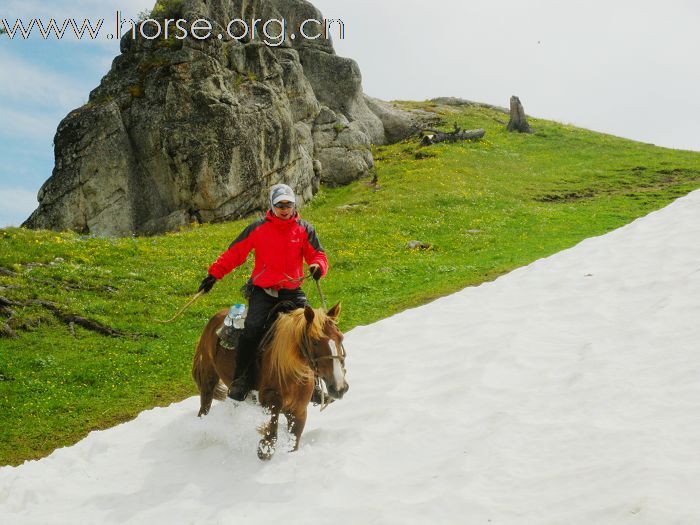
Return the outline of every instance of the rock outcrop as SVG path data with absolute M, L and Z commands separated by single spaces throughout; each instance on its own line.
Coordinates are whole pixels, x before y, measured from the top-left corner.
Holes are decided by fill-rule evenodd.
M 330 39 L 301 39 L 295 30 L 304 19 L 324 20 L 320 12 L 305 0 L 161 0 L 157 5 L 158 18 L 207 19 L 213 27 L 211 38 L 200 40 L 125 35 L 121 41 L 121 52 L 86 105 L 73 111 L 59 124 L 55 139 L 55 169 L 39 193 L 39 207 L 25 223 L 26 227 L 76 231 L 98 235 L 149 235 L 175 230 L 193 221 L 214 222 L 238 218 L 264 207 L 267 187 L 282 181 L 296 189 L 302 203 L 311 199 L 321 182 L 331 185 L 344 184 L 369 174 L 374 165 L 370 145 L 404 138 L 415 127 L 409 114 L 363 96 L 360 71 L 355 61 L 335 55 Z M 225 28 L 230 19 L 286 19 L 287 25 L 283 45 L 271 47 L 262 34 L 238 40 L 226 35 Z M 308 36 L 320 34 L 316 23 L 305 27 Z M 145 25 L 146 36 L 153 36 L 156 24 Z
M 495 110 L 504 113 L 509 113 L 508 109 L 504 107 L 478 102 L 456 97 L 438 97 L 428 100 L 430 102 L 441 105 L 452 106 L 466 106 L 486 108 Z

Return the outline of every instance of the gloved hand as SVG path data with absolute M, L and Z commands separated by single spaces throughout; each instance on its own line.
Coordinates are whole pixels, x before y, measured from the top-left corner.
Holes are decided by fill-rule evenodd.
M 203 291 L 204 293 L 208 293 L 212 288 L 217 281 L 217 278 L 211 275 L 207 275 L 207 276 L 202 282 L 198 290 L 198 293 Z
M 313 264 L 309 266 L 310 273 L 314 280 L 318 281 L 322 276 L 322 271 L 319 265 L 315 264 Z

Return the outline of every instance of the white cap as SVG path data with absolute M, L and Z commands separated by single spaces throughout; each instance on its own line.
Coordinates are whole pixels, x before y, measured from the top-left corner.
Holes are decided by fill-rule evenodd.
M 270 204 L 272 208 L 274 205 L 281 201 L 287 201 L 295 203 L 295 196 L 294 192 L 291 187 L 285 184 L 277 184 L 272 186 L 270 190 Z

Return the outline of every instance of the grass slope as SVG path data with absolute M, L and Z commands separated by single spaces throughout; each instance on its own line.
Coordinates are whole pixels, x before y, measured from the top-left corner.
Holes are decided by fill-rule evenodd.
M 664 149 L 543 120 L 531 119 L 535 135 L 510 134 L 504 131 L 505 115 L 489 109 L 404 103 L 441 113 L 447 127 L 486 128 L 485 140 L 420 148 L 416 140 L 375 149 L 379 188 L 362 181 L 337 189 L 323 189 L 301 215 L 314 223 L 331 262 L 331 271 L 322 286 L 329 302 L 343 300 L 342 329 L 369 323 L 428 300 L 484 281 L 571 246 L 585 238 L 611 231 L 700 187 L 700 154 Z M 167 319 L 193 295 L 210 264 L 249 221 L 197 226 L 182 232 L 153 238 L 97 239 L 73 234 L 11 228 L 0 230 L 0 296 L 15 304 L 0 309 L 0 464 L 15 464 L 50 453 L 54 448 L 74 443 L 91 430 L 104 428 L 134 417 L 141 410 L 196 394 L 189 372 L 194 345 L 205 322 L 216 311 L 242 299 L 238 290 L 250 273 L 251 263 L 229 275 L 173 325 L 156 324 L 153 319 Z M 114 338 L 62 322 L 48 309 L 30 301 L 38 299 L 54 302 L 65 312 L 95 320 L 128 335 Z M 408 250 L 405 244 L 414 239 L 432 245 L 427 250 Z M 311 302 L 319 304 L 314 285 L 304 285 Z

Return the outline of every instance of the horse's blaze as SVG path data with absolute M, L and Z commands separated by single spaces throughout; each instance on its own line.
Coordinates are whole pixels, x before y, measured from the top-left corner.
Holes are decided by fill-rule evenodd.
M 340 362 L 340 360 L 336 358 L 339 357 L 339 352 L 334 340 L 330 338 L 329 344 L 333 358 L 333 377 L 335 388 L 338 392 L 344 391 L 346 384 L 344 374 Z

